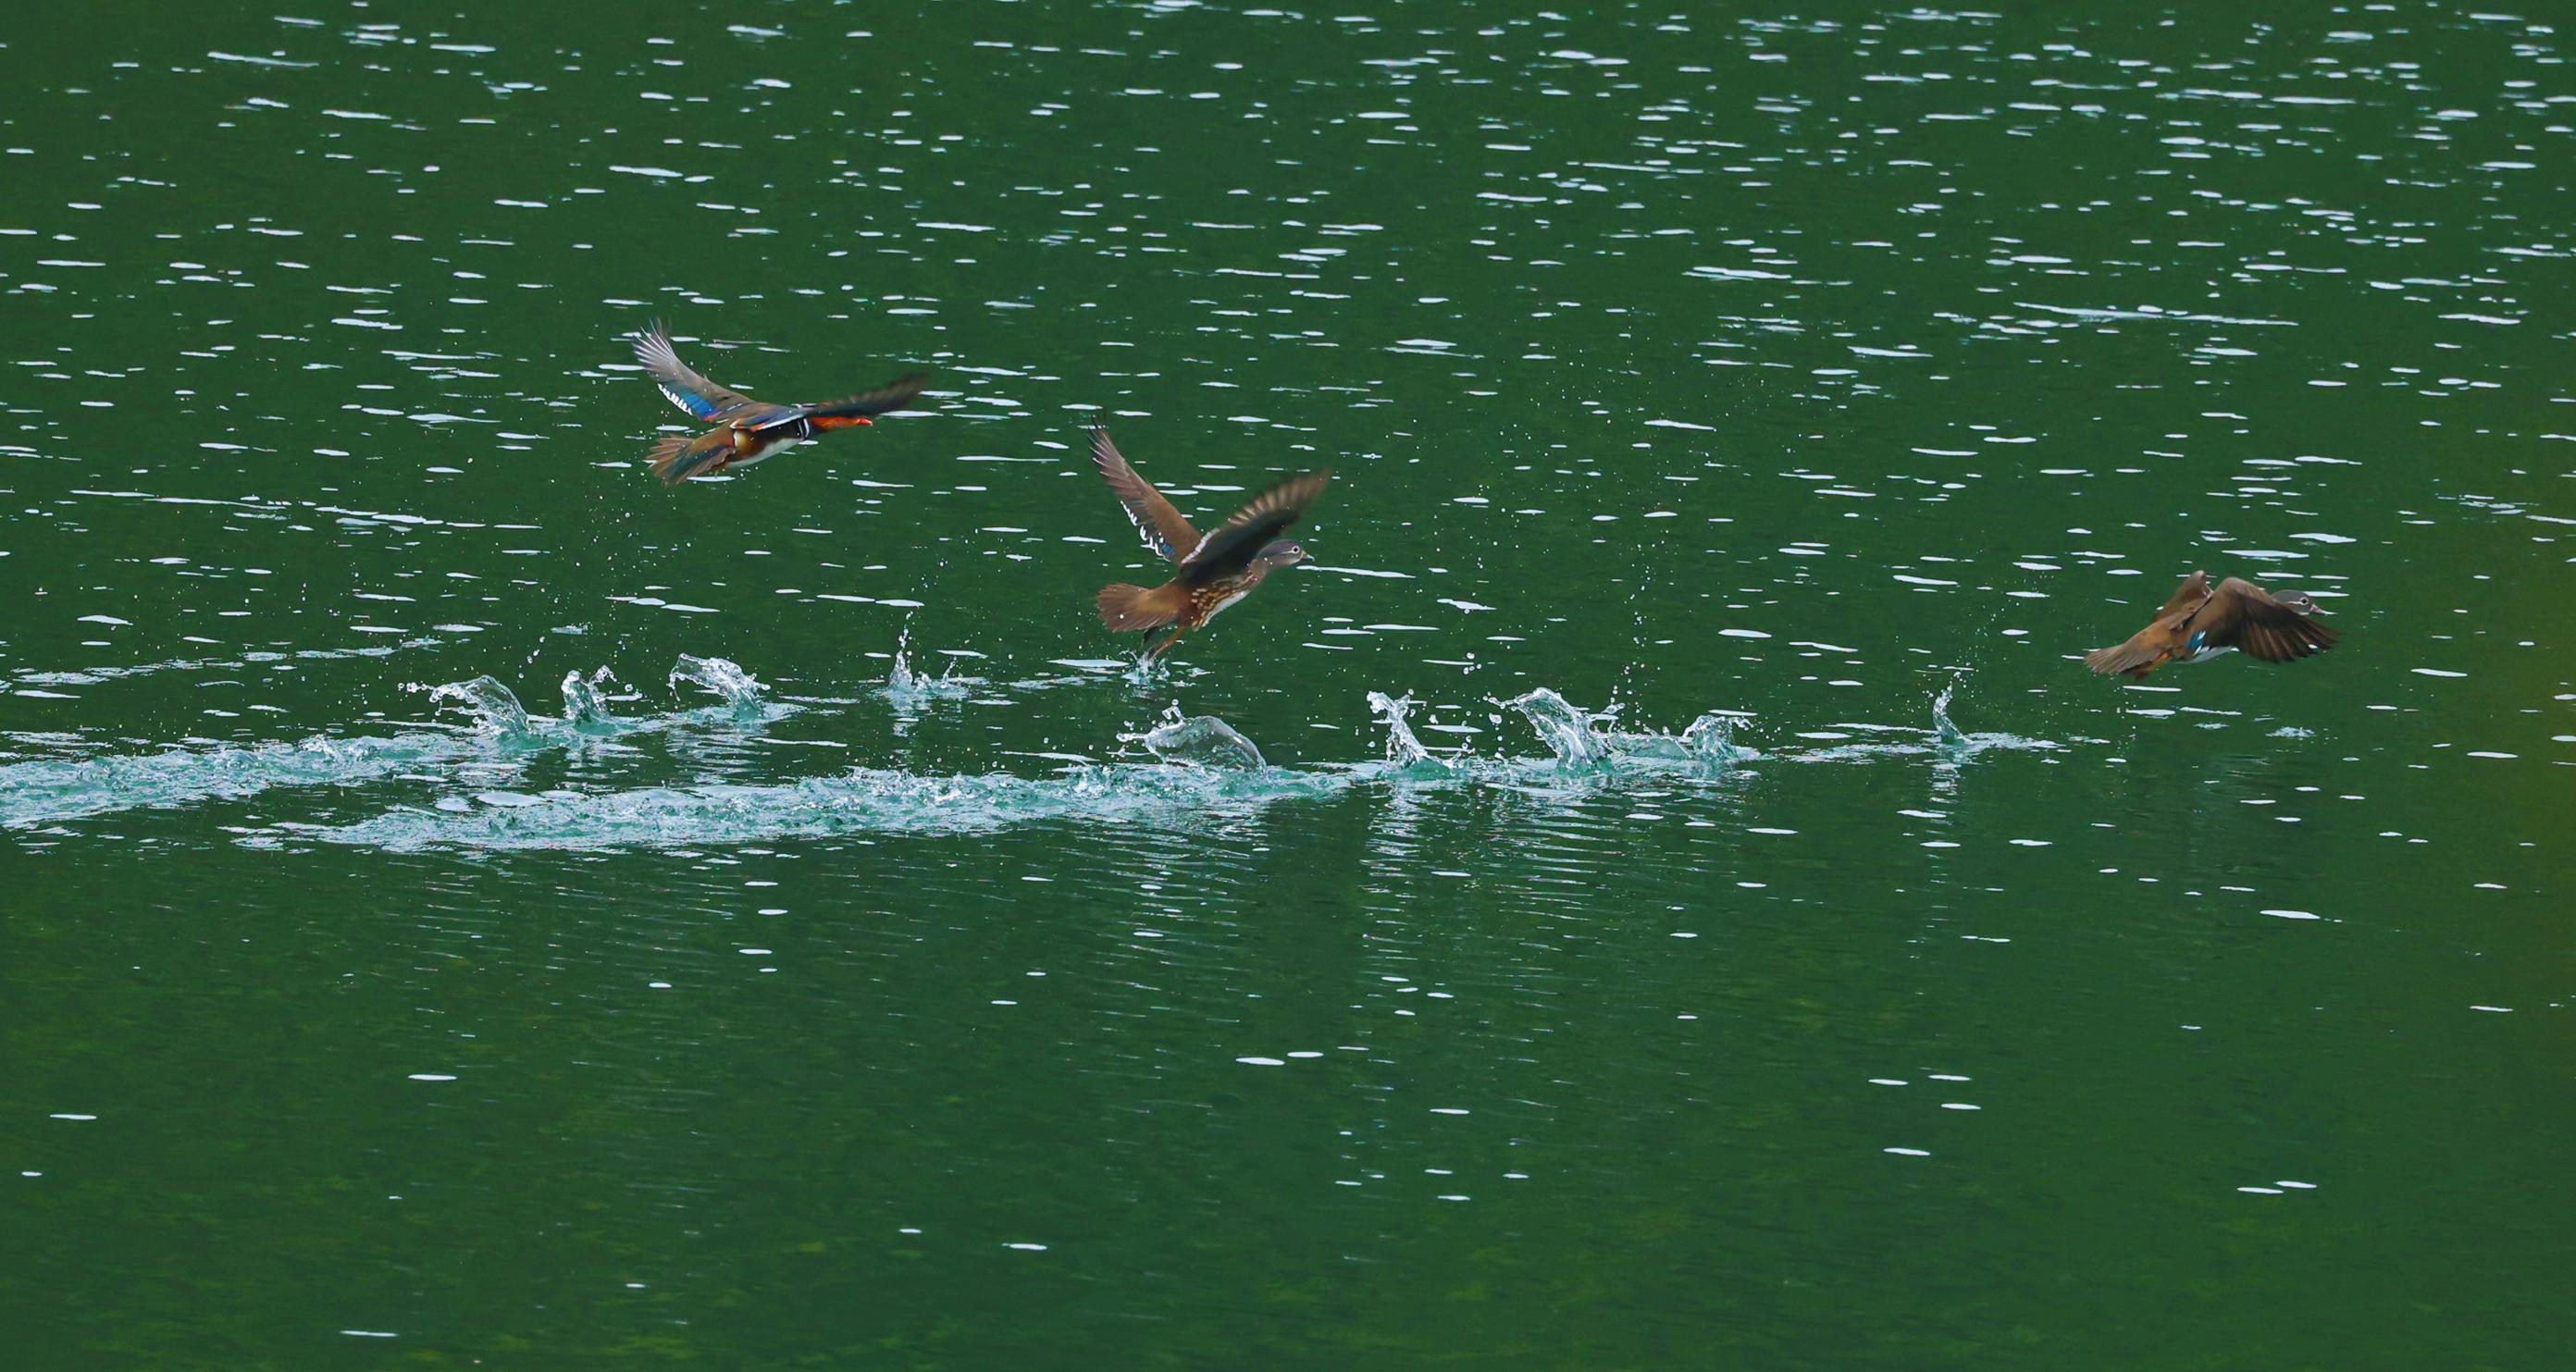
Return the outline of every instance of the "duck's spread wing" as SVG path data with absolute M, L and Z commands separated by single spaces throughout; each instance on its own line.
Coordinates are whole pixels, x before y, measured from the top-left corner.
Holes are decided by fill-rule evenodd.
M 2148 627 L 2120 645 L 2093 650 L 2085 655 L 2085 664 L 2095 672 L 2104 674 L 2135 673 L 2152 669 L 2164 660 L 2168 648 L 2178 640 L 2181 626 L 2198 614 L 2213 595 L 2205 571 L 2195 571 L 2183 580 Z
M 1123 505 L 1148 550 L 1175 563 L 1190 558 L 1200 545 L 1200 535 L 1157 489 L 1140 477 L 1114 446 L 1104 427 L 1094 430 L 1092 459 L 1096 470 Z
M 2254 584 L 2232 576 L 2220 583 L 2192 627 L 2206 634 L 2205 643 L 2233 648 L 2266 663 L 2287 663 L 2327 649 L 2339 638 L 2337 631 L 2282 603 Z
M 1211 532 L 1185 560 L 1183 576 L 1194 584 L 1205 584 L 1241 572 L 1265 545 L 1296 523 L 1329 481 L 1330 472 L 1316 471 L 1285 478 L 1256 496 L 1219 527 Z
M 912 374 L 870 391 L 839 400 L 807 407 L 807 413 L 817 419 L 850 418 L 869 418 L 906 407 L 924 390 L 930 378 L 925 374 Z
M 701 421 L 714 422 L 729 417 L 754 404 L 749 398 L 714 383 L 680 362 L 665 326 L 656 321 L 634 336 L 634 354 L 663 392 L 674 404 Z
M 2212 594 L 2206 571 L 2195 571 L 2184 579 L 2156 616 L 2160 621 L 2186 611 L 2197 609 Z

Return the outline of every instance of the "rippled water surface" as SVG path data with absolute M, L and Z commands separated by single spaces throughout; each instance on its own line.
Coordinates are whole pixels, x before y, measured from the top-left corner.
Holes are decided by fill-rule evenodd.
M 108 0 L 24 16 L 0 41 L 0 280 L 10 384 L 0 406 L 0 969 L 0 1320 L 29 1366 L 1747 1367 L 2544 1368 L 2571 1346 L 2569 813 L 2576 796 L 2576 390 L 2568 380 L 2574 84 L 2551 16 L 2436 5 L 1917 8 L 1748 18 L 1705 7 L 800 4 L 247 8 Z M 1153 572 L 1085 458 L 1093 416 L 1186 513 L 1214 520 L 1283 470 L 1337 472 L 1299 536 L 1313 553 L 1147 675 L 1089 611 L 1093 589 Z M 768 399 L 827 399 L 926 366 L 923 405 L 727 478 L 665 491 L 641 457 L 676 422 L 617 337 L 657 315 L 713 378 Z M 2229 658 L 2120 687 L 2082 668 L 2199 567 L 2314 593 L 2343 643 L 2287 668 Z

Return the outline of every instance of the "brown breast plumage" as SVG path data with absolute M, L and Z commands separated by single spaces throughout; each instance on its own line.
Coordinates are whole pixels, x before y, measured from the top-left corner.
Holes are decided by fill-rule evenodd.
M 1203 586 L 1192 590 L 1185 625 L 1194 629 L 1202 626 L 1250 591 L 1251 579 L 1236 577 Z

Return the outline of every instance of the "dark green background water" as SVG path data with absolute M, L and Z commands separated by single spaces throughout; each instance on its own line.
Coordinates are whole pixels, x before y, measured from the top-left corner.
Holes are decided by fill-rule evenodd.
M 244 7 L 100 0 L 17 17 L 0 115 L 0 594 L 0 1327 L 25 1367 L 978 1367 L 2549 1368 L 2575 1346 L 2568 817 L 2576 797 L 2569 160 L 2576 88 L 2551 25 L 2457 6 L 2044 5 L 1794 19 L 1706 7 L 665 4 Z M 1094 587 L 1151 571 L 1081 456 L 1081 424 L 1105 409 L 1137 465 L 1205 517 L 1287 468 L 1336 467 L 1298 568 L 1138 681 L 1087 610 Z M 639 466 L 666 408 L 616 337 L 658 313 L 711 376 L 770 399 L 828 398 L 926 364 L 939 378 L 922 411 L 675 492 Z M 2230 658 L 2123 691 L 2082 670 L 2196 566 L 2317 592 L 2344 645 L 2286 669 Z M 1734 710 L 1759 760 L 1560 771 L 1506 700 L 1542 685 L 1637 732 Z M 545 715 L 563 675 L 611 667 L 625 734 L 488 739 L 411 687 L 492 675 Z M 1124 743 L 1174 706 L 1231 721 L 1279 766 L 1215 782 Z M 758 719 L 664 687 L 678 654 L 729 657 L 770 684 Z M 1368 692 L 1415 695 L 1414 725 L 1468 766 L 1386 771 Z M 976 679 L 938 691 L 884 689 L 907 632 L 909 665 Z M 1941 689 L 1961 727 L 2007 747 L 1926 747 Z

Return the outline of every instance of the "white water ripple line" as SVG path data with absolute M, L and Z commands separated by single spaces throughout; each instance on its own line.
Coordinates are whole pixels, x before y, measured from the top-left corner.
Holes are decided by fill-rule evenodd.
M 1560 789 L 1575 795 L 1620 780 L 1649 776 L 1723 778 L 1727 767 L 1637 755 L 1572 767 L 1553 758 L 1370 763 L 1324 768 L 1237 768 L 1163 763 L 1086 765 L 1054 777 L 1027 778 L 1006 774 L 931 776 L 886 769 L 861 769 L 843 776 L 781 783 L 649 788 L 490 807 L 461 814 L 408 807 L 342 827 L 284 824 L 236 840 L 257 848 L 313 840 L 394 850 L 578 850 L 711 847 L 842 835 L 969 834 L 1058 820 L 1184 828 L 1213 819 L 1230 819 L 1284 800 L 1328 798 L 1371 786 L 1483 786 Z
M 239 800 L 277 789 L 354 786 L 423 767 L 563 746 L 603 735 L 644 733 L 692 723 L 745 725 L 775 719 L 794 707 L 764 704 L 749 677 L 721 659 L 683 659 L 683 663 L 729 670 L 741 680 L 724 705 L 631 720 L 611 717 L 588 680 L 575 673 L 566 678 L 567 720 L 532 721 L 508 688 L 489 676 L 427 688 L 431 700 L 457 703 L 475 722 L 449 732 L 426 730 L 383 736 L 335 737 L 320 735 L 297 741 L 222 747 L 180 747 L 153 753 L 31 760 L 0 765 L 0 830 L 36 827 L 128 810 L 176 808 L 208 800 Z
M 404 851 L 446 848 L 512 850 L 703 847 L 851 834 L 959 834 L 1058 820 L 1178 826 L 1234 816 L 1284 800 L 1326 798 L 1369 786 L 1487 786 L 1563 790 L 1573 794 L 1639 777 L 1723 779 L 1760 753 L 1732 744 L 1729 729 L 1704 720 L 1679 736 L 1599 729 L 1596 718 L 1543 689 L 1515 702 L 1551 753 L 1546 758 L 1438 758 L 1416 747 L 1395 760 L 1316 768 L 1267 766 L 1253 743 L 1215 717 L 1170 717 L 1146 733 L 1130 736 L 1158 758 L 1155 764 L 1084 764 L 1047 778 L 1001 774 L 938 776 L 867 767 L 839 777 L 769 784 L 724 783 L 559 797 L 463 812 L 408 807 L 345 826 L 280 825 L 238 841 L 267 848 L 307 839 Z M 1403 705 L 1378 695 L 1391 729 L 1402 729 Z
M 866 768 L 840 777 L 769 784 L 715 784 L 637 789 L 459 813 L 407 808 L 341 827 L 286 825 L 239 840 L 257 847 L 304 839 L 405 851 L 437 849 L 532 850 L 705 847 L 851 834 L 975 833 L 1061 818 L 1148 824 L 1260 806 L 1286 798 L 1332 796 L 1370 778 L 1365 771 L 1224 771 L 1173 765 L 1105 765 L 1054 778 L 1025 778 L 1004 774 L 945 776 Z
M 1625 731 L 1541 688 L 1508 703 L 1526 718 L 1550 755 L 1523 759 L 1431 754 L 1404 724 L 1411 701 L 1371 697 L 1390 735 L 1387 761 L 1300 768 L 1268 766 L 1253 743 L 1213 717 L 1171 717 L 1132 739 L 1157 757 L 1153 764 L 1082 764 L 1055 776 L 925 775 L 881 768 L 784 783 L 719 783 L 525 799 L 478 809 L 403 807 L 353 824 L 278 823 L 237 837 L 254 848 L 307 840 L 393 848 L 579 849 L 713 845 L 848 833 L 971 832 L 1062 818 L 1182 825 L 1287 799 L 1327 797 L 1365 786 L 1489 786 L 1576 794 L 1637 779 L 1724 780 L 1746 763 L 1852 761 L 1927 753 L 1950 765 L 1989 748 L 2056 750 L 2049 741 L 1956 731 L 1936 701 L 1934 728 L 1847 726 L 1924 740 L 1758 751 L 1732 741 L 1738 717 L 1712 712 L 1678 734 Z M 353 786 L 430 766 L 562 746 L 588 736 L 658 730 L 690 721 L 742 724 L 794 708 L 760 703 L 747 675 L 719 660 L 683 661 L 743 687 L 730 704 L 636 720 L 608 716 L 589 678 L 566 676 L 566 721 L 531 720 L 501 683 L 485 677 L 435 688 L 431 695 L 463 704 L 478 720 L 471 729 L 18 763 L 0 767 L 0 828 L 25 828 L 137 808 L 167 808 L 291 787 Z
M 278 662 L 389 657 L 398 651 L 440 646 L 446 641 L 432 636 L 415 636 L 390 644 L 372 644 L 346 648 L 248 652 L 237 658 L 210 657 L 180 659 L 128 665 L 56 670 L 23 669 L 10 674 L 8 680 L 21 686 L 94 685 L 119 679 L 172 671 L 232 670 Z
M 421 733 L 339 739 L 319 736 L 297 742 L 123 756 L 21 762 L 0 767 L 0 828 L 24 828 L 132 809 L 172 808 L 210 799 L 241 799 L 280 787 L 343 786 L 364 783 L 408 768 L 488 752 L 488 745 L 468 735 Z

